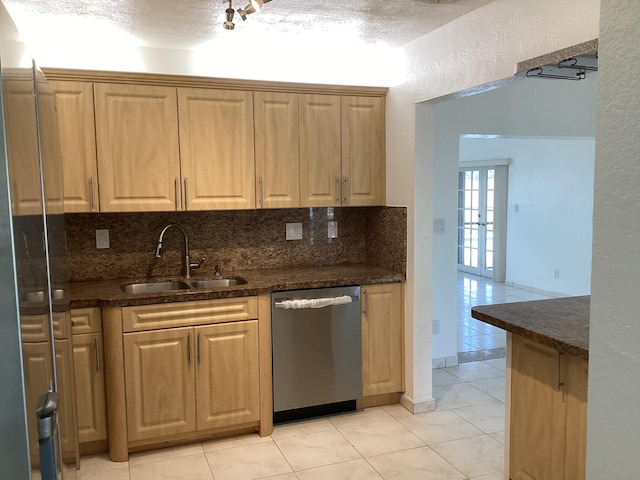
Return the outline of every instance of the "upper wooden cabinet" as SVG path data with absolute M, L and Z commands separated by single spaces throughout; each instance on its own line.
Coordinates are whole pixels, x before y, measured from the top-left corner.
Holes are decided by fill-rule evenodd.
M 176 88 L 141 85 L 97 84 L 93 86 L 95 90 L 95 114 L 98 172 L 100 191 L 100 211 L 105 212 L 144 211 L 164 211 L 180 209 L 180 174 Z
M 299 168 L 300 160 L 298 134 L 298 94 L 284 93 L 257 92 L 254 94 L 255 110 L 254 116 L 255 128 L 255 154 L 257 189 L 256 196 L 258 200 L 257 206 L 261 208 L 294 208 L 299 206 Z
M 340 206 L 342 201 L 340 193 L 341 181 L 341 158 L 340 97 L 331 95 L 321 95 L 301 94 L 299 100 L 300 134 L 300 207 Z
M 253 106 L 252 93 L 247 91 L 192 88 L 178 88 L 178 101 L 180 144 L 180 157 L 183 177 L 184 203 L 186 210 L 246 209 L 255 208 L 254 183 L 254 151 Z
M 344 96 L 341 99 L 342 130 L 342 191 L 343 205 L 353 206 L 374 205 L 384 205 L 386 193 L 385 146 L 385 117 L 384 100 L 380 97 L 366 97 Z
M 63 159 L 66 212 L 111 212 L 315 207 L 385 205 L 385 90 L 372 88 L 273 84 L 273 92 L 265 82 L 215 81 L 168 76 L 114 75 L 86 72 L 78 76 L 55 72 L 52 84 L 57 94 L 61 149 Z
M 89 82 L 51 81 L 50 83 L 56 94 L 59 133 L 64 185 L 64 209 L 66 213 L 83 212 L 95 212 L 99 210 L 95 134 L 93 85 Z

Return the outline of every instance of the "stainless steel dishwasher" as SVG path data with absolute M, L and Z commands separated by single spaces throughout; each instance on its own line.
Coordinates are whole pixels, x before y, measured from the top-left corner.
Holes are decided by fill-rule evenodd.
M 355 399 L 362 397 L 362 369 L 360 303 L 360 286 L 349 286 L 276 292 L 271 295 L 273 363 L 274 422 L 278 422 L 355 409 Z

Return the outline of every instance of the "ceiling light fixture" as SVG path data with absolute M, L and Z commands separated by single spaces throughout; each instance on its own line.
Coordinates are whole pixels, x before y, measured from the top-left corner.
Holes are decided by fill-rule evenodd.
M 260 11 L 265 3 L 268 3 L 272 0 L 250 0 L 248 4 L 244 8 L 240 8 L 234 11 L 232 4 L 232 0 L 223 0 L 223 3 L 228 3 L 230 7 L 225 10 L 226 16 L 226 20 L 223 25 L 225 29 L 232 30 L 235 28 L 235 24 L 233 22 L 233 18 L 236 11 L 243 21 L 246 20 L 247 16 L 253 13 L 260 12 Z

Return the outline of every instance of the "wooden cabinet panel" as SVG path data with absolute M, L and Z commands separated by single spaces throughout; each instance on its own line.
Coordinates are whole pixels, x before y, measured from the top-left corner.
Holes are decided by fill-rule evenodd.
M 95 212 L 99 210 L 98 195 L 94 108 L 93 84 L 89 82 L 51 81 L 50 83 L 56 94 L 58 123 L 64 182 L 64 209 L 66 213 L 83 212 Z
M 73 353 L 74 361 L 78 430 L 79 441 L 83 443 L 107 439 L 107 427 L 103 346 L 102 335 L 98 333 L 73 335 Z
M 193 349 L 193 328 L 186 327 L 155 331 L 123 334 L 125 377 L 125 387 L 127 402 L 127 426 L 129 442 L 195 431 L 196 426 L 195 395 L 195 379 Z
M 362 329 L 363 382 L 363 395 L 372 395 L 399 392 L 403 391 L 402 366 L 402 285 L 398 283 L 361 286 L 361 299 L 362 313 L 361 317 Z
M 241 209 L 255 208 L 254 180 L 255 176 L 254 159 L 253 101 L 252 93 L 247 91 L 188 88 L 179 88 L 178 93 L 178 101 L 180 124 L 180 153 L 184 183 L 186 210 Z
M 340 118 L 340 96 L 303 94 L 299 96 L 300 160 L 300 207 L 338 206 L 341 204 L 341 141 Z
M 74 335 L 82 333 L 102 333 L 102 320 L 101 309 L 98 307 L 89 307 L 87 308 L 80 308 L 71 310 L 71 316 L 72 334 Z
M 11 181 L 11 193 L 12 211 L 14 215 L 41 215 L 43 210 L 38 143 L 36 113 L 34 102 L 34 86 L 32 70 L 23 71 L 18 68 L 15 72 L 5 71 L 3 77 L 4 114 L 6 118 L 6 146 L 8 158 L 8 165 Z
M 579 480 L 585 478 L 586 450 L 587 366 L 587 362 L 567 354 L 562 354 L 554 349 L 523 338 L 517 335 L 512 335 L 510 434 L 509 459 L 510 477 L 515 480 L 556 480 L 571 479 Z
M 140 85 L 94 84 L 98 173 L 100 189 L 100 210 L 104 212 L 143 211 L 161 211 L 180 209 L 179 192 L 180 167 L 178 141 L 178 127 L 175 88 Z
M 257 92 L 254 95 L 255 110 L 254 114 L 255 130 L 255 154 L 258 207 L 263 208 L 295 208 L 299 206 L 299 168 L 300 160 L 298 134 L 298 95 L 287 93 Z
M 53 381 L 53 370 L 51 358 L 52 353 L 49 342 L 40 342 L 38 343 L 23 343 L 22 346 L 26 402 L 27 420 L 29 435 L 30 456 L 32 463 L 36 464 L 39 460 L 38 447 L 37 422 L 35 413 L 39 396 L 47 392 Z
M 197 392 L 198 419 L 197 424 L 199 430 L 241 424 L 259 420 L 260 414 L 259 390 L 258 325 L 257 319 L 252 321 L 228 323 L 208 326 L 194 327 L 198 349 Z
M 76 408 L 76 399 L 74 385 L 74 369 L 71 343 L 68 339 L 60 340 L 54 340 L 57 381 L 57 391 L 59 394 L 59 424 L 62 448 L 63 460 L 67 463 L 72 463 L 79 464 L 78 433 L 77 429 Z
M 122 308 L 123 320 L 123 332 L 138 331 L 179 326 L 196 325 L 254 319 L 258 317 L 257 297 L 240 297 L 234 298 L 165 304 L 147 305 Z
M 380 97 L 365 97 L 343 96 L 341 100 L 342 134 L 342 145 L 343 205 L 354 206 L 377 205 L 384 205 L 386 192 L 385 148 L 385 135 L 384 122 L 385 118 L 384 99 Z

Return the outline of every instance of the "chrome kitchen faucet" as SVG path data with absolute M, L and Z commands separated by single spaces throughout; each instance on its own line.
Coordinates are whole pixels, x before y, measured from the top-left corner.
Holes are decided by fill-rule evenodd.
M 191 263 L 189 252 L 189 244 L 188 235 L 185 229 L 180 224 L 167 224 L 162 230 L 159 236 L 157 245 L 155 251 L 155 257 L 158 258 L 162 257 L 163 252 L 162 248 L 164 235 L 167 230 L 172 227 L 176 227 L 182 232 L 184 239 L 184 251 L 185 273 L 185 278 L 189 279 L 191 276 L 191 270 L 194 269 L 200 268 L 201 264 L 206 260 L 203 256 L 200 263 Z

